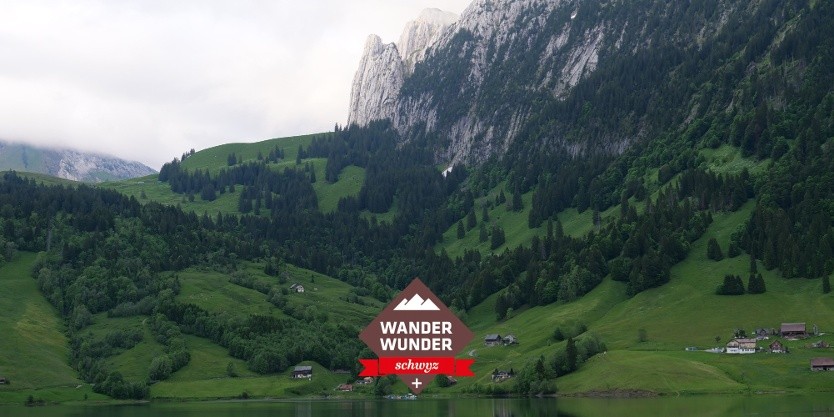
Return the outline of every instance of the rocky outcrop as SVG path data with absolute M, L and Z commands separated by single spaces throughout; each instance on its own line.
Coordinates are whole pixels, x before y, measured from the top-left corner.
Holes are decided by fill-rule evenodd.
M 39 173 L 76 181 L 95 183 L 106 181 L 139 177 L 154 174 L 156 171 L 138 162 L 130 161 L 108 156 L 65 149 L 53 149 L 32 147 L 28 145 L 0 142 L 0 171 L 11 170 Z
M 352 85 L 348 123 L 352 124 L 365 125 L 374 120 L 391 118 L 404 79 L 404 66 L 395 44 L 383 44 L 381 39 L 376 35 L 369 35 L 365 45 L 365 49 Z
M 439 40 L 445 29 L 451 26 L 457 19 L 457 15 L 437 9 L 425 9 L 416 20 L 408 22 L 397 44 L 392 43 L 384 44 L 378 35 L 370 35 L 367 39 L 362 57 L 352 85 L 348 124 L 366 125 L 373 120 L 394 118 L 398 100 L 405 77 L 413 73 L 415 64 L 422 61 L 428 49 Z

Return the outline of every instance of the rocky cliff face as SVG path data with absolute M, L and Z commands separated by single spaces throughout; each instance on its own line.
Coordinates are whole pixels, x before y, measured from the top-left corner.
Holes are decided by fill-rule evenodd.
M 638 114 L 624 115 L 626 129 L 595 132 L 598 141 L 580 140 L 575 128 L 576 118 L 552 121 L 545 129 L 540 126 L 543 118 L 552 118 L 553 114 L 542 114 L 543 109 L 560 102 L 581 100 L 580 94 L 591 95 L 601 82 L 592 78 L 604 61 L 612 69 L 619 59 L 643 59 L 642 54 L 696 53 L 720 31 L 733 13 L 745 13 L 743 2 L 717 0 L 704 7 L 694 7 L 676 2 L 652 1 L 637 5 L 626 2 L 599 3 L 576 0 L 475 0 L 455 22 L 438 11 L 426 12 L 417 20 L 408 24 L 398 44 L 383 45 L 377 36 L 369 40 L 353 86 L 348 122 L 363 125 L 378 119 L 389 119 L 405 140 L 418 135 L 429 134 L 438 136 L 446 145 L 436 151 L 438 161 L 451 164 L 456 162 L 477 163 L 493 155 L 505 153 L 520 135 L 531 136 L 550 147 L 559 147 L 572 154 L 588 152 L 619 153 L 646 132 Z M 678 18 L 684 14 L 698 24 L 675 28 Z M 653 63 L 649 58 L 646 69 L 651 71 Z M 577 92 L 584 81 L 588 86 Z M 669 56 L 659 56 L 658 63 Z M 593 130 L 592 125 L 580 129 Z
M 430 47 L 437 43 L 445 29 L 449 27 L 457 21 L 458 17 L 456 14 L 432 8 L 433 9 L 425 9 L 416 20 L 408 22 L 405 27 L 396 46 L 403 62 L 405 71 L 407 75 L 413 74 L 415 64 L 423 60 L 428 49 Z
M 437 42 L 445 29 L 455 22 L 457 15 L 436 9 L 425 9 L 417 20 L 408 22 L 397 44 L 392 43 L 384 44 L 379 36 L 373 34 L 368 37 L 362 57 L 352 85 L 348 123 L 365 125 L 374 120 L 393 118 L 397 105 L 397 100 L 405 77 L 413 73 L 415 63 L 422 61 L 428 48 Z
M 107 181 L 139 177 L 152 174 L 156 171 L 140 163 L 107 156 L 64 149 L 44 149 L 21 144 L 13 144 L 0 142 L 0 170 L 13 170 L 40 173 L 76 181 L 96 183 Z

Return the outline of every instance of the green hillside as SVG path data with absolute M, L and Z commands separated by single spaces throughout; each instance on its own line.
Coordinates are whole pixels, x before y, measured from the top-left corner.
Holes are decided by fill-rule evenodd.
M 552 338 L 557 327 L 570 326 L 578 322 L 587 326 L 587 331 L 581 338 L 593 333 L 607 345 L 607 352 L 592 358 L 576 372 L 555 380 L 559 392 L 566 394 L 596 391 L 639 390 L 663 394 L 798 391 L 828 391 L 834 387 L 830 374 L 809 372 L 809 358 L 834 354 L 832 350 L 809 349 L 806 345 L 821 339 L 834 344 L 834 295 L 821 293 L 819 280 L 787 280 L 778 276 L 778 271 L 763 271 L 768 291 L 761 295 L 718 296 L 714 292 L 725 273 L 746 271 L 749 258 L 745 255 L 716 262 L 706 258 L 706 241 L 713 236 L 725 247 L 730 234 L 750 213 L 754 203 L 750 202 L 737 212 L 716 215 L 715 220 L 702 238 L 695 242 L 687 258 L 672 269 L 672 281 L 668 284 L 627 299 L 624 285 L 609 279 L 578 301 L 521 310 L 508 319 L 496 323 L 494 309 L 494 296 L 470 311 L 466 321 L 477 336 L 465 353 L 475 355 L 476 378 L 461 378 L 451 392 L 472 390 L 474 384 L 508 389 L 513 379 L 497 384 L 491 383 L 489 376 L 494 369 L 520 369 L 540 356 L 549 357 L 566 345 Z M 800 341 L 784 341 L 793 353 L 785 355 L 762 353 L 751 355 L 730 355 L 684 351 L 685 347 L 695 346 L 702 350 L 723 345 L 732 338 L 734 329 L 778 328 L 782 322 L 806 322 L 810 330 L 815 323 L 826 336 Z M 521 342 L 515 346 L 485 348 L 481 340 L 489 333 L 515 334 Z M 645 333 L 645 341 L 638 340 L 642 328 Z M 765 348 L 771 341 L 764 340 L 758 345 Z
M 335 211 L 339 198 L 357 195 L 365 178 L 364 169 L 354 166 L 347 166 L 340 172 L 338 181 L 331 183 L 324 181 L 326 158 L 302 158 L 300 166 L 296 164 L 299 146 L 307 148 L 314 137 L 326 137 L 328 134 L 313 134 L 292 137 L 271 139 L 253 143 L 241 143 L 225 144 L 201 150 L 187 156 L 182 165 L 185 170 L 206 170 L 214 174 L 228 167 L 228 156 L 235 153 L 238 164 L 257 160 L 259 153 L 262 157 L 277 148 L 283 151 L 285 157 L 278 162 L 269 164 L 270 169 L 276 170 L 291 169 L 303 169 L 307 164 L 311 164 L 318 180 L 313 186 L 316 192 L 320 211 L 327 213 Z M 219 193 L 215 201 L 203 201 L 199 194 L 190 199 L 189 195 L 173 193 L 169 184 L 158 181 L 158 176 L 155 174 L 144 177 L 104 183 L 100 186 L 137 198 L 141 202 L 153 201 L 170 205 L 178 205 L 185 210 L 201 214 L 205 212 L 213 215 L 218 213 L 239 215 L 238 204 L 241 190 L 237 189 L 233 192 Z
M 282 161 L 295 163 L 299 146 L 307 148 L 313 138 L 324 134 L 310 134 L 298 136 L 272 139 L 250 143 L 228 143 L 205 149 L 188 156 L 183 163 L 184 168 L 191 170 L 196 169 L 207 169 L 215 172 L 228 165 L 228 156 L 234 152 L 239 162 L 250 160 L 256 160 L 260 151 L 261 156 L 267 156 L 269 152 L 277 147 L 285 153 Z
M 42 297 L 29 273 L 36 256 L 30 253 L 20 253 L 14 261 L 0 265 L 0 311 L 0 335 L 0 376 L 9 379 L 10 385 L 0 385 L 0 403 L 22 403 L 30 395 L 45 401 L 80 401 L 86 399 L 102 399 L 107 397 L 92 393 L 90 387 L 79 380 L 75 372 L 67 363 L 69 348 L 62 323 L 53 307 Z

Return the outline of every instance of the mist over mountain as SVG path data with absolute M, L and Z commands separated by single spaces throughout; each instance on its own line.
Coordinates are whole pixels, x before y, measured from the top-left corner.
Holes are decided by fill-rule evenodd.
M 93 183 L 139 177 L 154 174 L 155 170 L 140 163 L 110 156 L 68 149 L 42 148 L 23 144 L 0 141 L 0 171 L 11 170 L 40 173 L 70 180 Z

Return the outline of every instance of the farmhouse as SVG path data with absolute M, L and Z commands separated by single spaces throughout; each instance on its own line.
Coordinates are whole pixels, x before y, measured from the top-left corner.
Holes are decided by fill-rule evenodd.
M 821 357 L 822 358 L 814 358 L 810 360 L 811 371 L 834 371 L 834 359 Z
M 760 328 L 755 330 L 753 336 L 758 340 L 764 340 L 769 339 L 769 336 L 773 333 L 770 329 Z
M 0 385 L 4 385 L 9 383 L 8 382 L 6 378 L 4 377 L 0 377 Z
M 498 370 L 497 369 L 492 373 L 491 377 L 493 382 L 501 382 L 506 380 L 514 376 L 514 371 L 511 369 L 510 371 Z
M 503 338 L 503 344 L 505 345 L 509 345 L 518 344 L 518 339 L 513 335 L 508 335 Z
M 374 378 L 372 377 L 366 377 L 362 379 L 360 379 L 354 382 L 354 385 L 361 385 L 370 384 L 374 382 Z
M 299 293 L 304 293 L 305 291 L 304 286 L 298 283 L 295 283 L 290 286 L 290 290 Z
M 783 338 L 803 338 L 807 336 L 806 327 L 805 323 L 781 323 L 780 333 Z
M 501 344 L 503 339 L 502 338 L 499 334 L 490 334 L 485 337 L 484 342 L 485 346 L 491 347 L 492 346 L 496 346 Z
M 780 341 L 776 340 L 769 345 L 769 351 L 772 353 L 787 353 L 787 351 L 785 347 Z
M 726 348 L 726 353 L 731 354 L 750 354 L 755 353 L 756 349 L 756 339 L 746 339 L 738 338 L 734 339 L 727 343 Z
M 296 366 L 292 372 L 292 378 L 312 378 L 312 372 L 313 374 L 312 366 Z

